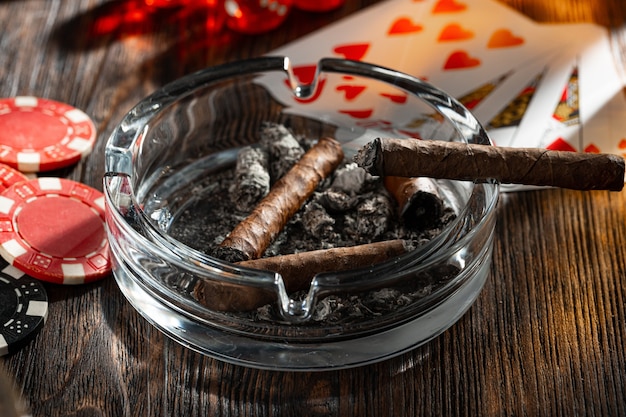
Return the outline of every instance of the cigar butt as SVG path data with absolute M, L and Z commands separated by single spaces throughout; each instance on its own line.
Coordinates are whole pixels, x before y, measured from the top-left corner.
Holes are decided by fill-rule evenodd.
M 365 244 L 355 246 L 316 250 L 239 262 L 238 265 L 253 268 L 273 271 L 278 273 L 283 277 L 286 289 L 288 293 L 306 289 L 310 286 L 311 279 L 317 274 L 324 272 L 343 271 L 371 266 L 382 262 L 407 251 L 404 240 L 397 239 Z
M 407 251 L 407 246 L 405 240 L 397 239 L 354 246 L 310 251 L 238 262 L 236 265 L 276 272 L 282 276 L 286 291 L 290 293 L 308 289 L 314 276 L 324 272 L 336 272 L 367 267 L 386 261 Z M 234 284 L 199 281 L 194 290 L 194 294 L 197 300 L 205 306 L 217 311 L 249 311 L 269 303 L 276 299 L 276 294 L 270 290 Z
M 261 199 L 270 191 L 269 157 L 266 148 L 248 146 L 243 148 L 238 152 L 235 170 L 235 181 L 230 191 L 232 200 L 240 211 L 251 211 Z
M 257 288 L 222 282 L 216 282 L 198 281 L 194 288 L 193 293 L 194 297 L 199 303 L 208 308 L 215 311 L 230 312 L 242 312 L 252 310 L 276 300 L 276 293 L 272 291 L 261 288 Z
M 360 149 L 354 160 L 369 173 L 378 176 L 424 177 L 459 180 L 481 180 L 494 179 L 504 183 L 556 187 L 580 190 L 604 190 L 619 191 L 623 189 L 625 167 L 624 158 L 611 154 L 599 154 L 549 150 L 537 148 L 515 148 L 430 140 L 377 138 Z
M 292 217 L 306 200 L 315 190 L 320 182 L 336 169 L 343 160 L 344 156 L 340 143 L 331 138 L 322 138 L 310 149 L 302 157 L 287 173 L 276 182 L 267 195 L 263 198 L 246 219 L 237 225 L 214 252 L 214 256 L 232 262 L 259 258 Z
M 422 177 L 407 177 L 387 176 L 383 178 L 385 187 L 395 199 L 398 204 L 399 214 L 409 226 L 421 229 L 425 229 L 435 225 L 440 218 L 444 210 L 444 204 L 437 187 L 430 178 Z

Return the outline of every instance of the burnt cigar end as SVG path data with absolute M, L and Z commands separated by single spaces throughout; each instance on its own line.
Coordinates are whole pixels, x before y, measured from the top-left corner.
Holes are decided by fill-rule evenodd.
M 377 138 L 372 141 L 367 143 L 360 149 L 354 157 L 354 162 L 372 176 L 383 176 L 385 171 L 384 166 L 384 159 L 382 158 L 383 152 L 380 138 Z

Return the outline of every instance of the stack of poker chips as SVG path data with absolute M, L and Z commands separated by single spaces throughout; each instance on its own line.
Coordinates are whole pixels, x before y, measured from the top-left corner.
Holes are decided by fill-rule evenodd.
M 0 356 L 13 353 L 34 338 L 44 324 L 48 309 L 48 299 L 43 281 L 54 284 L 80 284 L 92 282 L 110 275 L 111 268 L 104 213 L 104 196 L 100 191 L 75 181 L 45 175 L 45 173 L 67 167 L 78 162 L 90 153 L 96 140 L 96 130 L 93 122 L 84 112 L 69 105 L 51 100 L 28 96 L 0 99 Z

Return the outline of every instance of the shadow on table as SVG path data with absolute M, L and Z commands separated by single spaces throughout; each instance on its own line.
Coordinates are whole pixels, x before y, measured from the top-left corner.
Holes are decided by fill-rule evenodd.
M 164 8 L 148 7 L 143 0 L 114 0 L 102 4 L 59 24 L 52 37 L 62 48 L 72 51 L 83 51 L 110 45 L 114 42 L 137 36 L 164 33 L 167 37 L 175 38 L 179 36 L 187 36 L 198 30 L 199 26 L 206 31 L 219 32 L 223 26 L 223 17 L 218 18 L 215 9 L 208 7 L 170 7 Z
M 147 322 L 119 293 L 119 289 L 111 281 L 102 285 L 102 307 L 106 325 L 110 331 L 111 359 L 105 358 L 110 364 L 104 368 L 117 377 L 110 377 L 110 396 L 126 395 L 138 407 L 150 407 L 152 415 L 184 415 L 189 417 L 213 415 L 254 415 L 259 417 L 281 415 L 297 416 L 322 415 L 350 415 L 353 410 L 374 411 L 398 411 L 393 415 L 403 415 L 400 411 L 407 405 L 402 402 L 414 401 L 414 394 L 434 373 L 441 374 L 443 356 L 431 356 L 431 349 L 438 350 L 440 342 L 430 343 L 398 357 L 367 366 L 344 370 L 317 372 L 286 372 L 259 370 L 231 364 L 202 355 L 168 338 Z
M 153 37 L 145 44 L 158 49 L 147 51 L 151 55 L 136 72 L 150 75 L 159 86 L 182 76 L 203 68 L 267 53 L 298 37 L 314 31 L 349 14 L 352 10 L 347 8 L 325 13 L 311 13 L 296 9 L 291 10 L 287 19 L 278 29 L 256 35 L 248 35 L 235 32 L 226 27 L 224 10 L 215 7 L 195 6 L 160 8 L 146 7 L 144 0 L 113 0 L 95 7 L 58 24 L 51 39 L 62 49 L 71 52 L 81 52 L 106 47 L 132 38 Z M 365 5 L 380 0 L 362 0 Z M 141 43 L 136 43 L 137 47 L 141 48 Z

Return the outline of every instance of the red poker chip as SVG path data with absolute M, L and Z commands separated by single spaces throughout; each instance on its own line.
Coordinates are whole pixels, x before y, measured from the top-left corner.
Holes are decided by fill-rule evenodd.
M 57 284 L 80 284 L 95 281 L 108 276 L 111 270 L 108 244 L 105 227 L 104 197 L 102 193 L 83 184 L 70 180 L 59 178 L 42 177 L 13 185 L 0 194 L 0 255 L 12 265 L 35 278 Z
M 28 177 L 19 171 L 16 170 L 7 165 L 0 163 L 0 192 L 4 191 L 11 186 L 20 182 L 28 181 L 29 179 Z
M 90 153 L 96 140 L 96 129 L 90 117 L 80 110 L 66 104 L 51 100 L 28 96 L 0 99 L 0 161 L 22 172 L 37 172 L 54 170 L 77 163 L 83 157 Z

